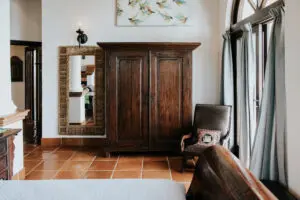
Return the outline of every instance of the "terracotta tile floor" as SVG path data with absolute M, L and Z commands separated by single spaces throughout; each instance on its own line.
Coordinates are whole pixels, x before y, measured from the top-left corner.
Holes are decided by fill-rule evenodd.
M 99 151 L 94 149 L 84 149 L 67 147 L 45 148 L 37 146 L 25 145 L 24 150 L 24 163 L 26 171 L 26 180 L 59 179 L 118 179 L 120 178 L 124 179 L 128 178 L 135 179 L 168 179 L 182 183 L 188 188 L 190 184 L 193 175 L 193 171 L 189 171 L 182 173 L 179 172 L 181 164 L 181 157 L 153 155 L 125 155 L 127 154 L 113 155 L 112 157 L 108 158 L 103 157 Z

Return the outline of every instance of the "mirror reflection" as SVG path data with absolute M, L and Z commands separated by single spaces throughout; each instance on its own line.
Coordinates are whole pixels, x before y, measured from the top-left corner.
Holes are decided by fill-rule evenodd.
M 94 104 L 95 84 L 95 57 L 93 56 L 85 56 L 85 59 L 82 60 L 81 77 L 81 84 L 83 89 L 85 106 L 85 114 L 86 122 L 87 126 L 89 124 L 93 125 L 94 121 Z
M 69 107 L 69 123 L 72 125 L 94 125 L 94 117 L 95 103 L 94 99 L 95 93 L 95 56 L 70 56 L 69 60 L 70 76 L 70 84 Z

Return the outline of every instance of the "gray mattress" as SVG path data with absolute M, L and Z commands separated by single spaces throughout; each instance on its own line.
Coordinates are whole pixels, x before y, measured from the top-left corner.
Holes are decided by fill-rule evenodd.
M 167 180 L 155 180 L 123 179 L 118 180 L 57 180 L 23 181 L 0 181 L 0 200 L 185 200 L 185 189 L 184 185 Z

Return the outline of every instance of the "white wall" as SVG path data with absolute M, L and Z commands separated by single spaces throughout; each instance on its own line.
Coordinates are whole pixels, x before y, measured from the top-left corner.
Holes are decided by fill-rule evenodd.
M 21 82 L 12 82 L 12 89 L 11 87 L 12 93 L 12 99 L 15 105 L 20 109 L 24 109 L 25 107 L 25 46 L 19 46 L 11 45 L 11 57 L 14 56 L 18 56 L 23 62 L 23 81 Z
M 0 14 L 1 12 L 0 23 L 1 27 L 3 27 L 0 32 L 0 65 L 1 69 L 0 78 L 0 94 L 2 95 L 0 99 L 0 115 L 6 115 L 10 114 L 14 112 L 16 108 L 13 104 L 11 100 L 11 85 L 10 64 L 10 0 L 1 0 L 0 3 Z
M 300 59 L 299 54 L 300 40 L 299 36 L 300 28 L 299 22 L 300 14 L 299 12 L 300 8 L 300 1 L 290 0 L 286 0 L 286 25 L 285 29 L 286 37 L 286 75 L 287 109 L 287 128 L 288 136 L 287 140 L 288 154 L 288 172 L 289 184 L 290 188 L 300 195 L 300 158 L 299 160 L 300 147 L 299 143 L 300 139 L 299 129 L 300 97 L 300 92 L 299 88 L 300 82 L 299 76 L 300 72 L 300 66 L 299 68 Z
M 83 96 L 79 97 L 70 97 L 69 102 L 69 123 L 82 123 L 86 121 L 85 114 L 85 97 Z
M 10 0 L 0 0 L 0 14 L 1 12 L 0 22 L 2 29 L 0 32 L 0 65 L 1 69 L 0 78 L 0 92 L 1 96 L 0 101 L 0 115 L 6 115 L 14 113 L 16 108 L 13 103 L 11 99 L 11 84 L 10 79 L 11 81 L 10 68 Z M 13 173 L 15 174 L 19 172 L 23 167 L 23 136 L 21 131 L 16 137 L 14 141 L 15 145 L 15 149 L 14 166 Z M 4 128 L 22 128 L 22 120 L 6 127 Z
M 220 74 L 219 55 L 220 44 L 219 23 L 219 1 L 215 0 L 206 0 L 202 1 L 196 0 L 189 0 L 191 3 L 190 12 L 194 21 L 194 25 L 189 27 L 115 27 L 115 1 L 111 0 L 85 0 L 84 3 L 80 0 L 42 0 L 42 11 L 43 15 L 42 24 L 43 50 L 43 91 L 48 91 L 43 93 L 43 137 L 46 138 L 58 137 L 57 119 L 58 107 L 58 47 L 65 45 L 76 45 L 76 32 L 77 26 L 80 22 L 84 31 L 88 34 L 89 38 L 88 45 L 96 45 L 96 42 L 201 42 L 203 45 L 194 52 L 193 77 L 193 103 L 219 103 L 219 78 Z
M 231 17 L 233 4 L 233 0 L 220 0 L 220 29 L 222 33 L 223 33 L 230 28 L 231 22 Z
M 15 40 L 36 41 L 40 41 L 42 40 L 41 33 L 42 32 L 41 27 L 42 16 L 41 9 L 41 0 L 11 0 L 11 40 Z

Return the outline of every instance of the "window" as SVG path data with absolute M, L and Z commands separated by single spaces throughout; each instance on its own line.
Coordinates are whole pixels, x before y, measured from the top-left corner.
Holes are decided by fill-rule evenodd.
M 255 62 L 252 66 L 256 72 L 254 77 L 255 81 L 255 92 L 254 90 L 255 98 L 252 100 L 255 101 L 255 108 L 253 108 L 255 114 L 251 120 L 252 121 L 256 122 L 256 128 L 259 117 L 259 113 L 261 104 L 263 88 L 264 84 L 264 76 L 266 64 L 266 60 L 270 41 L 270 37 L 273 24 L 271 16 L 268 15 L 268 11 L 269 9 L 278 5 L 284 1 L 282 0 L 236 0 L 236 5 L 234 5 L 233 10 L 232 16 L 233 16 L 232 22 L 234 29 L 239 29 L 245 24 L 249 22 L 253 24 L 252 29 L 253 49 L 254 47 Z M 243 88 L 241 88 L 238 78 L 237 77 L 235 81 L 236 85 L 235 89 L 236 109 L 236 124 L 235 124 L 237 132 L 236 138 L 238 145 L 241 132 L 240 134 L 238 130 L 240 125 L 239 118 L 240 111 L 239 106 L 240 98 L 239 93 L 243 92 Z M 241 76 L 242 69 L 240 64 L 241 62 L 239 52 L 233 50 L 233 55 L 235 63 L 235 77 Z M 233 31 L 231 37 L 233 41 L 233 49 L 240 49 L 241 44 L 240 40 L 242 36 L 241 31 Z M 263 10 L 265 12 L 260 12 Z
M 253 1 L 254 0 L 241 0 L 239 7 L 238 14 L 238 20 L 241 20 L 246 18 L 254 14 L 255 12 L 255 10 L 257 6 Z
M 277 1 L 278 0 L 264 0 L 262 3 L 262 7 L 264 7 L 268 6 Z
M 240 21 L 255 14 L 256 12 L 257 11 L 262 9 L 274 3 L 279 0 L 240 0 L 236 3 L 238 7 L 237 21 Z

